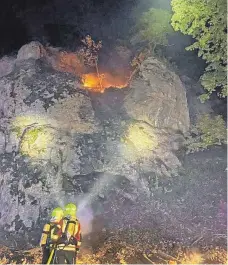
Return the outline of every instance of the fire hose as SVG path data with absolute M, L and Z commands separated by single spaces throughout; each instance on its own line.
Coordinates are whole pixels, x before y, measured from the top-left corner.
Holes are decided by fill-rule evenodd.
M 52 249 L 50 255 L 46 264 L 50 265 L 48 264 L 50 264 L 53 258 L 54 261 L 55 257 L 56 250 L 59 250 L 64 249 L 65 245 L 61 247 L 57 246 L 57 244 L 55 244 Z M 54 255 L 54 259 L 53 257 Z
M 55 253 L 55 248 L 53 248 L 48 259 L 47 264 L 50 264 L 52 260 L 53 256 Z

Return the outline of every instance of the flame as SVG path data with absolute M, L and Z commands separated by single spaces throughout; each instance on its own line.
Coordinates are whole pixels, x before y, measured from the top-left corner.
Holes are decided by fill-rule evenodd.
M 64 72 L 71 73 L 81 78 L 84 88 L 91 91 L 103 93 L 105 89 L 113 87 L 114 88 L 120 88 L 118 89 L 124 88 L 128 85 L 130 72 L 129 69 L 125 69 L 121 70 L 122 69 L 115 70 L 115 74 L 113 73 L 103 72 L 99 74 L 99 77 L 96 72 L 85 74 L 88 69 L 84 63 L 83 59 L 81 58 L 79 54 L 71 52 L 55 52 L 51 61 L 52 66 L 58 71 Z
M 111 74 L 106 72 L 107 73 L 101 73 L 100 75 L 100 79 L 96 73 L 91 73 L 82 75 L 82 78 L 83 86 L 89 90 L 96 92 L 104 93 L 105 89 L 112 87 L 115 88 L 120 88 L 118 89 L 125 88 L 128 84 L 128 78 L 125 76 L 123 76 L 119 75 L 115 76 Z

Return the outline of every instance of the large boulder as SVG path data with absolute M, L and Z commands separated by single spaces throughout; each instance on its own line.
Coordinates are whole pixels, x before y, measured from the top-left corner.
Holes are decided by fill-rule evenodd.
M 131 82 L 130 88 L 124 100 L 123 107 L 125 114 L 129 118 L 130 122 L 127 132 L 124 138 L 125 148 L 121 148 L 124 150 L 124 157 L 136 161 L 140 160 L 141 172 L 150 176 L 165 176 L 169 177 L 177 172 L 181 164 L 177 156 L 177 152 L 181 147 L 184 141 L 184 136 L 189 129 L 190 123 L 186 94 L 184 86 L 178 76 L 167 68 L 164 64 L 155 58 L 149 57 L 141 65 L 138 77 Z
M 151 57 L 144 61 L 140 68 L 140 77 L 132 81 L 131 86 L 131 90 L 125 100 L 124 106 L 128 114 L 135 119 L 144 121 L 157 128 L 165 128 L 184 133 L 188 131 L 190 125 L 188 108 L 185 89 L 179 77 L 175 73 L 171 71 L 161 62 L 155 58 Z
M 27 60 L 31 58 L 35 59 L 39 59 L 43 57 L 45 55 L 45 51 L 42 44 L 37 41 L 33 41 L 28 44 L 26 44 L 19 49 L 17 56 L 17 60 L 20 61 Z
M 154 58 L 148 58 L 143 65 L 140 73 L 141 77 L 133 81 L 130 91 L 124 90 L 107 91 L 102 94 L 89 93 L 82 87 L 74 75 L 53 69 L 41 56 L 38 45 L 34 54 L 30 56 L 19 55 L 14 71 L 3 77 L 0 81 L 0 120 L 0 198 L 1 202 L 0 215 L 0 226 L 6 231 L 16 231 L 24 236 L 28 232 L 39 230 L 47 218 L 51 208 L 57 205 L 62 205 L 69 200 L 82 200 L 84 205 L 93 203 L 100 199 L 107 200 L 112 197 L 107 196 L 111 191 L 133 201 L 141 195 L 150 197 L 153 189 L 158 183 L 167 182 L 172 176 L 176 176 L 181 164 L 176 153 L 180 149 L 184 133 L 188 130 L 189 120 L 185 91 L 178 77 Z M 96 211 L 102 211 L 102 205 L 96 206 Z
M 0 127 L 0 175 L 1 189 L 0 196 L 1 204 L 0 225 L 9 231 L 26 227 L 32 227 L 42 212 L 59 197 L 63 187 L 63 179 L 65 175 L 83 174 L 84 170 L 79 157 L 83 156 L 80 145 L 82 135 L 88 135 L 98 131 L 98 124 L 95 118 L 90 99 L 86 91 L 82 90 L 73 76 L 63 73 L 54 71 L 45 64 L 30 58 L 17 63 L 14 72 L 4 77 L 0 81 L 1 118 Z M 86 167 L 88 174 L 95 169 Z M 86 157 L 81 160 L 86 161 Z

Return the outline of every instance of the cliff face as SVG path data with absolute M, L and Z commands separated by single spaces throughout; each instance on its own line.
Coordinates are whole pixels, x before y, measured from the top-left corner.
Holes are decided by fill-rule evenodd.
M 139 78 L 132 82 L 132 88 L 126 98 L 124 106 L 131 117 L 137 120 L 141 120 L 147 122 L 152 126 L 160 129 L 164 128 L 168 130 L 178 131 L 185 133 L 189 128 L 189 116 L 186 98 L 185 89 L 178 76 L 173 72 L 167 69 L 168 68 L 155 58 L 147 58 L 142 65 Z
M 1 67 L 0 94 L 0 197 L 1 204 L 0 213 L 0 225 L 4 231 L 16 231 L 23 236 L 26 231 L 33 231 L 36 227 L 40 228 L 52 207 L 70 200 L 79 201 L 84 205 L 90 205 L 99 198 L 105 198 L 111 191 L 133 201 L 142 195 L 148 198 L 152 195 L 152 191 L 158 180 L 167 184 L 169 177 L 176 176 L 181 165 L 176 153 L 182 145 L 183 137 L 189 127 L 189 117 L 186 97 L 184 88 L 178 76 L 171 72 L 160 62 L 153 58 L 148 58 L 142 65 L 139 77 L 133 81 L 129 88 L 118 90 L 108 90 L 103 94 L 88 93 L 74 75 L 56 71 L 48 62 L 45 56 L 45 50 L 40 44 L 32 43 L 22 48 L 19 53 L 17 59 L 7 62 L 8 68 Z

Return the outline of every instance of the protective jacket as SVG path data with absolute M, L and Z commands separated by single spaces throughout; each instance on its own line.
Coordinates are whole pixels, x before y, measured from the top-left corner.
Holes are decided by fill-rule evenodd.
M 63 250 L 70 251 L 75 251 L 79 249 L 81 245 L 81 228 L 80 223 L 76 217 L 71 216 L 63 219 L 63 236 L 66 237 L 67 241 L 67 244 L 64 245 L 60 243 L 59 242 L 58 247 L 63 248 Z
M 43 247 L 45 246 L 52 247 L 52 245 L 57 243 L 60 239 L 62 236 L 63 225 L 64 223 L 63 219 L 56 223 L 57 222 L 52 222 L 45 224 L 43 229 L 40 242 L 40 246 Z
M 61 249 L 65 251 L 76 251 L 80 248 L 82 239 L 81 236 L 81 228 L 80 223 L 76 217 L 67 217 L 56 223 L 48 223 L 44 225 L 43 231 L 41 236 L 40 245 L 42 247 L 46 247 L 51 248 L 55 246 L 57 249 Z

